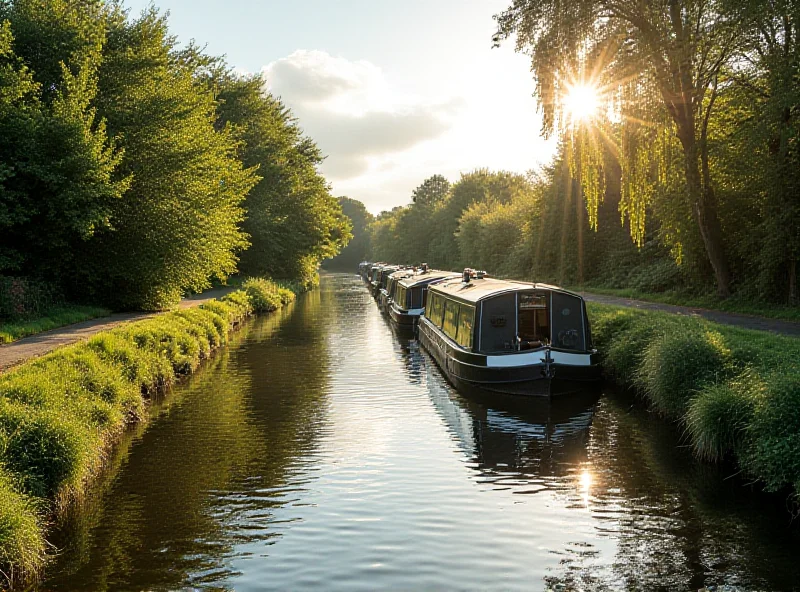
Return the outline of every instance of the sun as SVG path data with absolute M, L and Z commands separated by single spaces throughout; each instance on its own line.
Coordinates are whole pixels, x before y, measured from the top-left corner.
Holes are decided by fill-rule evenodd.
M 600 102 L 598 89 L 593 86 L 585 84 L 568 85 L 567 94 L 563 101 L 563 107 L 566 113 L 570 118 L 573 124 L 587 121 L 593 118 L 597 114 Z

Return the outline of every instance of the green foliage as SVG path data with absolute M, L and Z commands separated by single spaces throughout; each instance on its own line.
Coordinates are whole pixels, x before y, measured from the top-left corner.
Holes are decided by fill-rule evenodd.
M 13 479 L 4 468 L 0 468 L 0 570 L 12 581 L 21 581 L 38 573 L 45 564 L 46 543 L 43 534 L 43 527 L 37 505 L 31 497 L 20 492 Z
M 732 453 L 744 470 L 772 491 L 800 483 L 800 416 L 797 411 L 800 400 L 800 369 L 796 363 L 800 353 L 800 340 L 757 331 L 733 328 L 687 317 L 589 303 L 588 307 L 595 343 L 602 355 L 604 371 L 616 380 L 621 376 L 667 417 L 681 423 L 692 448 L 700 457 L 714 460 Z
M 27 321 L 7 322 L 0 323 L 0 344 L 12 342 L 25 337 L 67 325 L 99 317 L 107 316 L 111 311 L 100 307 L 73 305 L 64 305 L 47 309 L 42 316 Z
M 761 378 L 751 371 L 747 371 L 730 379 L 709 384 L 702 389 L 702 396 L 694 397 L 690 403 L 685 418 L 686 432 L 696 454 L 701 458 L 713 461 L 721 459 L 730 454 L 743 451 L 743 442 L 748 436 L 747 431 L 752 424 L 757 406 L 763 398 L 765 389 Z
M 255 312 L 270 312 L 278 309 L 294 300 L 295 296 L 294 292 L 275 283 L 269 280 L 261 278 L 249 278 L 242 285 L 243 288 Z
M 232 326 L 254 311 L 273 310 L 294 299 L 295 294 L 280 284 L 266 280 L 250 279 L 244 283 L 245 288 L 191 310 L 184 310 L 121 326 L 94 336 L 85 343 L 63 348 L 0 375 L 0 567 L 4 576 L 33 574 L 42 567 L 44 556 L 45 515 L 53 509 L 52 502 L 63 503 L 80 494 L 87 483 L 101 467 L 107 450 L 127 424 L 145 419 L 145 394 L 170 386 L 178 376 L 194 371 L 213 349 L 224 344 Z
M 15 0 L 0 2 L 0 274 L 46 279 L 72 300 L 102 303 L 115 308 L 159 310 L 173 306 L 184 292 L 206 289 L 214 279 L 223 279 L 241 269 L 310 282 L 322 260 L 334 256 L 350 239 L 350 224 L 317 168 L 323 157 L 311 139 L 305 137 L 290 111 L 277 99 L 263 93 L 261 77 L 238 77 L 218 58 L 205 55 L 192 44 L 180 50 L 164 18 L 154 7 L 131 19 L 119 2 L 92 0 L 87 2 Z
M 83 251 L 84 264 L 72 277 L 72 292 L 97 300 L 104 300 L 119 308 L 161 309 L 177 303 L 183 290 L 199 291 L 210 286 L 210 277 L 224 278 L 236 269 L 236 253 L 248 244 L 239 226 L 244 217 L 242 202 L 257 180 L 253 170 L 244 166 L 237 157 L 238 143 L 229 129 L 215 130 L 216 104 L 212 95 L 196 82 L 193 70 L 173 58 L 175 40 L 169 35 L 164 18 L 151 9 L 135 21 L 115 21 L 110 29 L 99 74 L 98 112 L 106 118 L 109 132 L 120 137 L 124 155 L 117 174 L 131 178 L 130 190 L 115 204 L 112 216 L 113 231 L 98 233 Z
M 127 188 L 127 179 L 111 177 L 121 157 L 90 104 L 96 95 L 97 51 L 80 51 L 68 43 L 37 53 L 45 37 L 36 34 L 37 23 L 58 38 L 79 36 L 75 29 L 93 29 L 85 33 L 91 37 L 103 36 L 103 21 L 90 24 L 66 17 L 66 2 L 41 3 L 23 0 L 0 10 L 0 164 L 0 271 L 17 270 L 62 279 L 76 263 L 75 251 L 100 229 L 108 227 L 112 206 Z M 46 61 L 41 67 L 48 72 L 39 83 L 33 78 L 37 72 L 24 63 Z
M 692 399 L 705 385 L 719 382 L 727 373 L 728 360 L 730 353 L 723 345 L 721 335 L 707 330 L 699 324 L 695 325 L 685 323 L 677 331 L 670 331 L 653 339 L 648 343 L 637 371 L 635 382 L 655 408 L 665 415 L 674 417 L 683 415 Z
M 744 467 L 764 481 L 768 489 L 774 491 L 789 485 L 797 485 L 800 481 L 800 413 L 800 374 L 795 366 L 794 373 L 776 373 L 768 376 L 766 391 L 756 407 L 754 417 L 748 428 L 748 439 L 753 442 L 742 455 Z
M 306 280 L 315 274 L 321 262 L 336 255 L 352 237 L 350 221 L 343 213 L 340 203 L 330 194 L 328 185 L 317 169 L 323 158 L 319 149 L 302 131 L 291 113 L 280 100 L 263 92 L 263 80 L 258 76 L 237 76 L 230 72 L 213 72 L 210 82 L 219 102 L 217 128 L 222 129 L 230 128 L 240 143 L 240 157 L 247 167 L 257 168 L 260 180 L 249 193 L 244 204 L 247 215 L 241 226 L 250 238 L 250 246 L 241 256 L 240 271 L 248 274 Z
M 370 251 L 370 225 L 374 219 L 373 215 L 367 211 L 363 203 L 347 197 L 339 197 L 338 199 L 343 215 L 350 219 L 352 226 L 352 238 L 347 245 L 341 252 L 326 263 L 326 267 L 341 269 L 345 269 L 349 271 L 356 269 L 359 263 L 367 259 Z

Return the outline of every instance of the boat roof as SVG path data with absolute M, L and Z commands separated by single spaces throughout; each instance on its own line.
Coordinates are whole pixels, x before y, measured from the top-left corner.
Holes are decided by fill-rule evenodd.
M 451 277 L 456 278 L 461 277 L 460 275 L 454 272 L 435 270 L 429 270 L 425 272 L 419 270 L 412 275 L 405 277 L 399 281 L 400 285 L 406 288 L 410 288 Z
M 485 277 L 480 279 L 474 278 L 467 284 L 463 283 L 461 275 L 449 281 L 441 282 L 433 285 L 430 289 L 466 302 L 474 303 L 487 298 L 503 294 L 535 290 L 544 290 L 563 293 L 578 298 L 582 296 L 550 284 L 521 282 Z
M 397 280 L 413 275 L 416 271 L 412 268 L 401 268 L 389 275 L 389 278 Z

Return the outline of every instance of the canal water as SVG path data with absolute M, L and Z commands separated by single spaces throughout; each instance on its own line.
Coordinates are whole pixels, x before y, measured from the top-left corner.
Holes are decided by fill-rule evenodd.
M 689 590 L 725 585 L 730 590 L 788 590 L 800 588 L 800 538 L 782 496 L 762 496 L 733 474 L 736 470 L 694 462 L 675 431 L 628 397 L 604 389 L 554 406 L 520 399 L 500 400 L 461 396 L 448 385 L 430 357 L 410 337 L 396 334 L 356 276 L 324 275 L 321 287 L 282 312 L 252 321 L 200 373 L 153 406 L 152 421 L 129 434 L 115 452 L 101 481 L 59 526 L 54 541 L 60 550 L 40 590 L 372 590 L 376 589 L 433 590 Z

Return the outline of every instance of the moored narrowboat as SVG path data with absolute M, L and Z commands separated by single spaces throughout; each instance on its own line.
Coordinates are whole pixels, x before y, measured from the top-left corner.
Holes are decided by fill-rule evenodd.
M 390 267 L 392 272 L 399 267 L 384 263 L 378 263 L 372 267 L 369 278 L 369 288 L 372 295 L 376 298 L 379 293 L 381 285 L 381 274 L 387 269 L 387 274 Z
M 429 285 L 425 311 L 419 322 L 419 339 L 455 386 L 475 387 L 495 393 L 536 396 L 557 396 L 582 390 L 598 382 L 601 376 L 597 352 L 592 346 L 590 328 L 583 299 L 578 295 L 551 285 L 499 280 L 466 269 L 462 277 Z
M 384 265 L 380 267 L 375 280 L 372 285 L 373 295 L 376 301 L 380 301 L 381 290 L 386 288 L 389 276 L 396 271 L 401 269 L 401 265 Z
M 404 278 L 414 275 L 416 268 L 411 267 L 401 266 L 398 270 L 391 273 L 388 276 L 385 288 L 381 288 L 378 299 L 379 307 L 382 312 L 388 313 L 391 302 L 391 300 L 396 288 L 397 282 Z
M 399 279 L 396 283 L 392 294 L 388 312 L 393 322 L 400 326 L 414 327 L 424 311 L 427 298 L 428 288 L 431 284 L 442 281 L 448 278 L 456 278 L 461 277 L 451 272 L 428 269 L 425 264 L 413 273 Z

